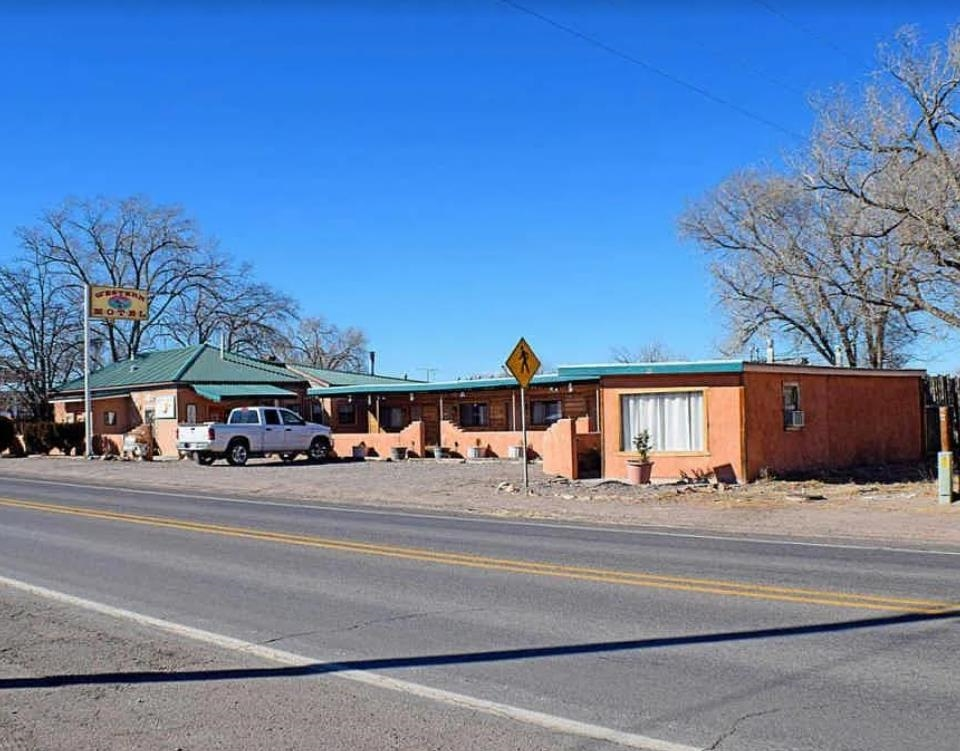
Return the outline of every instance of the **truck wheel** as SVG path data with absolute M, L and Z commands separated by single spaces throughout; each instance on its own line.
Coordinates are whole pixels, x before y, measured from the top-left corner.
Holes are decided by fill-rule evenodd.
M 199 452 L 194 452 L 193 457 L 194 461 L 199 465 L 204 466 L 209 466 L 215 461 L 215 457 L 211 454 Z
M 324 461 L 329 457 L 330 451 L 330 442 L 326 437 L 318 436 L 313 439 L 310 445 L 307 453 L 309 461 L 314 463 Z
M 227 447 L 226 456 L 228 463 L 232 466 L 242 466 L 246 464 L 249 457 L 249 450 L 247 444 L 241 440 L 236 440 Z

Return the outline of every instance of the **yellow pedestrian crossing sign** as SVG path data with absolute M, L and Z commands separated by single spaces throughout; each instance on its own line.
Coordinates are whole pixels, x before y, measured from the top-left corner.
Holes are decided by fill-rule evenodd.
M 531 380 L 540 367 L 541 362 L 522 336 L 505 362 L 506 366 L 517 380 L 522 388 L 527 388 Z

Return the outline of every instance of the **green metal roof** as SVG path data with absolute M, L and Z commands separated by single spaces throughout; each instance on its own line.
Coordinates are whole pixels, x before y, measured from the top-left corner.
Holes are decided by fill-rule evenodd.
M 288 364 L 289 369 L 305 375 L 309 379 L 323 382 L 333 386 L 350 386 L 366 384 L 417 383 L 421 381 L 411 381 L 410 379 L 350 372 L 328 369 L 296 364 Z
M 358 394 L 419 393 L 446 393 L 517 387 L 517 381 L 512 377 L 503 377 L 439 382 L 416 382 L 410 381 L 386 384 L 362 384 L 354 386 L 316 387 L 308 389 L 308 395 L 325 397 Z M 549 374 L 534 377 L 531 382 L 531 388 L 545 387 L 573 382 L 586 382 L 599 380 L 594 376 L 572 376 Z
M 218 403 L 225 398 L 240 398 L 244 397 L 255 398 L 269 398 L 273 399 L 298 397 L 297 393 L 268 384 L 198 384 L 193 386 L 193 390 L 200 396 Z
M 618 363 L 566 366 L 560 366 L 557 373 L 561 376 L 581 376 L 590 375 L 597 378 L 605 376 L 626 375 L 673 374 L 741 373 L 744 369 L 744 362 L 739 360 L 706 360 L 704 361 L 643 363 Z
M 574 382 L 587 382 L 598 381 L 605 376 L 628 375 L 666 374 L 741 373 L 745 364 L 741 361 L 714 360 L 709 361 L 644 363 L 619 363 L 576 366 L 560 366 L 556 374 L 540 375 L 533 377 L 531 387 L 556 385 Z M 308 393 L 313 396 L 343 396 L 353 394 L 418 393 L 470 391 L 516 387 L 517 383 L 512 377 L 476 379 L 429 383 L 406 382 L 380 385 L 371 384 L 346 385 L 326 388 L 318 387 L 309 389 Z
M 191 384 L 196 383 L 275 383 L 279 382 L 302 383 L 305 379 L 281 366 L 227 352 L 222 357 L 218 348 L 207 344 L 200 344 L 173 350 L 142 353 L 133 358 L 108 365 L 90 374 L 90 390 L 100 390 L 175 383 Z M 83 378 L 68 382 L 59 388 L 58 393 L 83 390 Z

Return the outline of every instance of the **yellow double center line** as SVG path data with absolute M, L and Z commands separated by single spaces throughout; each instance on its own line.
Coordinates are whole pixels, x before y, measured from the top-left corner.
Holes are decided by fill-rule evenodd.
M 199 522 L 180 519 L 131 514 L 63 505 L 0 498 L 0 506 L 103 520 L 262 541 L 487 570 L 642 587 L 787 602 L 905 613 L 941 613 L 960 608 L 960 604 L 937 600 L 906 598 L 777 586 L 703 578 L 682 577 L 507 559 L 388 545 L 384 545 Z

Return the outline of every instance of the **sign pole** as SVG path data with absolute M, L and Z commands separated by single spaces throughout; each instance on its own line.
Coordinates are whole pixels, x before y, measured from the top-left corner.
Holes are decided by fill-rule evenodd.
M 523 484 L 524 494 L 529 494 L 528 466 L 527 431 L 526 421 L 525 398 L 525 388 L 521 386 L 520 391 L 521 417 L 522 439 Z
M 529 495 L 529 478 L 525 397 L 526 389 L 539 369 L 541 364 L 539 359 L 522 336 L 505 362 L 507 369 L 517 381 L 520 388 L 521 423 L 522 441 L 523 483 L 524 494 Z M 512 429 L 516 430 L 515 422 Z
M 89 378 L 90 374 L 90 339 L 89 328 L 90 306 L 90 285 L 85 283 L 84 286 L 83 341 L 84 352 L 83 357 L 84 383 L 84 412 L 85 434 L 85 455 L 87 459 L 93 458 L 93 449 L 92 445 L 93 429 L 92 403 Z

